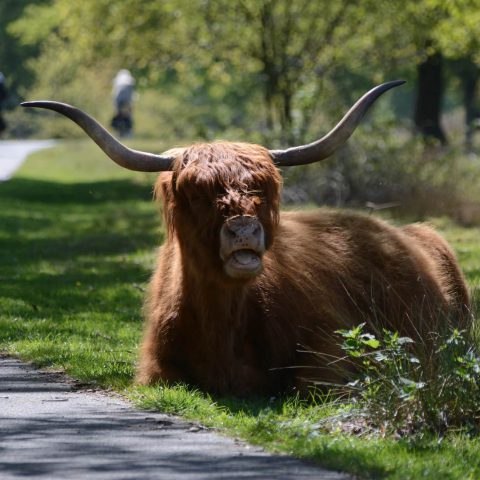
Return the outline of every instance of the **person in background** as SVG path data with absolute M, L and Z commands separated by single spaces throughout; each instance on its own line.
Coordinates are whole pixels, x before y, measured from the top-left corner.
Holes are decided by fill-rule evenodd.
M 8 95 L 8 91 L 6 86 L 5 77 L 1 71 L 0 74 L 0 137 L 2 134 L 6 129 L 6 125 L 7 126 L 2 114 Z
M 112 117 L 111 125 L 116 131 L 120 137 L 129 137 L 132 132 L 133 123 L 132 114 L 132 104 L 134 92 L 135 80 L 128 69 L 121 69 L 116 75 L 113 81 L 113 96 L 115 112 L 113 119 Z

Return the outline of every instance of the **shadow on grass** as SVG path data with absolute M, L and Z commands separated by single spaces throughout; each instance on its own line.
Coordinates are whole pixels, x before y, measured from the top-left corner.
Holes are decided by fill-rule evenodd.
M 0 303 L 0 309 L 6 315 L 32 319 L 42 316 L 53 316 L 60 319 L 62 315 L 91 312 L 99 313 L 112 312 L 122 321 L 139 320 L 144 284 L 148 279 L 153 268 L 153 251 L 163 240 L 160 217 L 151 199 L 151 187 L 126 180 L 71 184 L 67 184 L 20 178 L 0 184 Z
M 116 201 L 121 202 L 132 200 L 149 201 L 152 197 L 152 186 L 135 182 L 131 180 L 117 180 L 86 183 L 64 183 L 21 178 L 14 178 L 7 182 L 0 183 L 0 202 L 14 200 L 44 204 L 91 204 Z

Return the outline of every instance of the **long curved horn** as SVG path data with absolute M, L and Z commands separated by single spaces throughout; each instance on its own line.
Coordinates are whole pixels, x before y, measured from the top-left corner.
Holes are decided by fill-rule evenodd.
M 334 153 L 349 138 L 356 128 L 369 108 L 381 94 L 394 87 L 404 84 L 403 79 L 382 84 L 372 89 L 359 99 L 336 126 L 330 132 L 320 139 L 310 144 L 294 147 L 284 150 L 270 150 L 270 154 L 277 165 L 282 166 L 289 166 L 302 165 L 316 162 L 325 159 Z
M 146 172 L 155 172 L 171 170 L 174 157 L 167 155 L 160 155 L 134 150 L 125 146 L 116 139 L 102 126 L 94 119 L 84 112 L 70 105 L 58 102 L 50 101 L 32 101 L 22 103 L 22 107 L 31 107 L 48 109 L 55 111 L 64 115 L 79 125 L 112 160 L 121 166 L 130 170 Z

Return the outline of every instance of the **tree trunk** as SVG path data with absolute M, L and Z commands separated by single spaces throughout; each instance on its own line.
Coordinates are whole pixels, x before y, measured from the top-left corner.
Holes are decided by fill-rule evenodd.
M 465 142 L 466 148 L 470 150 L 472 148 L 473 138 L 473 134 L 476 128 L 478 128 L 475 124 L 478 120 L 480 116 L 480 111 L 478 103 L 478 96 L 477 94 L 480 75 L 480 69 L 469 59 L 462 62 L 460 69 L 463 93 L 463 97 L 465 112 L 465 127 L 466 125 Z
M 433 139 L 439 140 L 443 146 L 447 143 L 447 139 L 440 122 L 442 100 L 444 87 L 443 82 L 443 59 L 441 53 L 435 53 L 428 56 L 426 60 L 417 67 L 417 83 L 418 89 L 415 110 L 415 125 L 417 130 L 426 140 Z

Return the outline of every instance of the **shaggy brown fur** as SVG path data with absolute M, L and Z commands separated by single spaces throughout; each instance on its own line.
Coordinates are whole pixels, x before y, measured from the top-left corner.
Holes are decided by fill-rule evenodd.
M 466 322 L 469 302 L 467 288 L 452 251 L 443 239 L 427 226 L 418 224 L 397 229 L 378 219 L 353 213 L 322 210 L 313 212 L 279 213 L 281 178 L 267 151 L 258 145 L 220 143 L 192 145 L 176 160 L 173 172 L 160 174 L 155 191 L 162 198 L 168 237 L 159 254 L 157 267 L 151 282 L 146 307 L 147 321 L 137 379 L 139 383 L 150 384 L 160 381 L 184 381 L 209 391 L 242 395 L 283 391 L 295 388 L 303 389 L 309 380 L 339 381 L 339 372 L 329 366 L 330 359 L 342 355 L 337 340 L 331 337 L 335 330 L 366 321 L 373 330 L 384 326 L 415 338 L 425 338 L 438 327 L 438 319 L 453 315 Z M 227 219 L 240 213 L 257 217 L 264 227 L 266 247 L 262 273 L 250 280 L 233 279 L 225 275 L 219 253 L 219 230 Z

